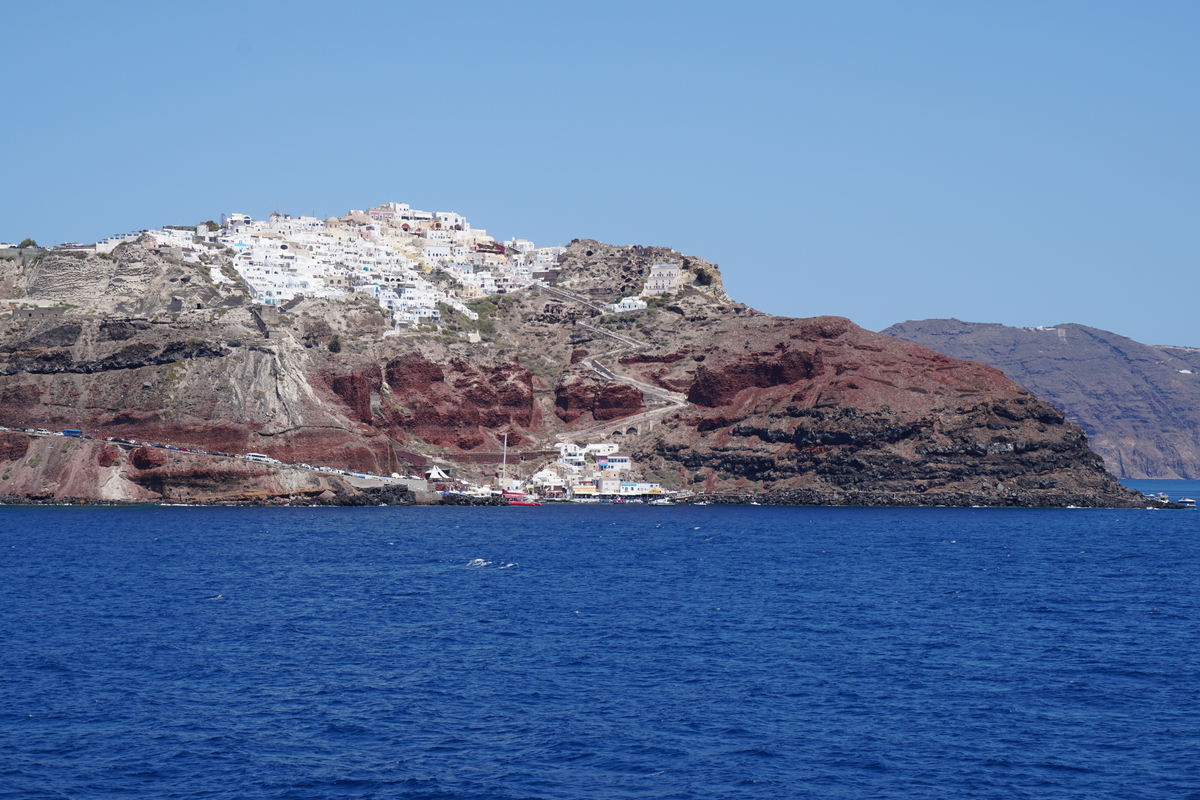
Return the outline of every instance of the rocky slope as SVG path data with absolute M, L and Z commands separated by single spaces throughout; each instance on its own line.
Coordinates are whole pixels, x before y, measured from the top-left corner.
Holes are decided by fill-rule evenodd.
M 291 304 L 277 321 L 259 316 L 238 284 L 212 284 L 207 268 L 180 264 L 142 244 L 123 246 L 112 257 L 56 255 L 2 276 L 9 298 L 60 301 L 76 307 L 59 317 L 7 320 L 0 332 L 0 426 L 82 428 L 90 433 L 233 453 L 259 451 L 283 460 L 383 472 L 408 471 L 405 462 L 439 461 L 479 478 L 492 475 L 507 433 L 513 469 L 537 467 L 557 441 L 615 439 L 665 486 L 717 492 L 764 492 L 778 502 L 1045 505 L 1135 505 L 1140 501 L 1107 475 L 1077 426 L 990 367 L 958 361 L 835 318 L 793 320 L 767 316 L 727 298 L 715 265 L 661 248 L 617 247 L 583 239 L 572 243 L 560 261 L 560 285 L 477 301 L 478 321 L 448 312 L 443 329 L 384 336 L 388 321 L 371 303 L 308 301 Z M 155 462 L 162 450 L 118 452 L 103 444 L 9 434 L 0 445 L 0 494 L 127 499 L 337 493 L 339 487 L 305 470 L 301 476 L 227 460 Z M 671 261 L 684 266 L 685 287 L 639 314 L 599 315 L 596 306 L 636 292 L 651 265 Z M 104 288 L 101 295 L 79 289 L 83 279 Z M 122 295 L 120 285 L 136 278 L 138 290 Z
M 337 476 L 284 466 L 249 462 L 239 459 L 201 456 L 149 447 L 121 447 L 107 442 L 0 432 L 0 496 L 45 500 L 66 498 L 111 501 L 233 502 L 302 501 L 333 502 L 357 492 Z
M 953 357 L 971 360 L 997 367 L 1013 380 L 1065 411 L 1068 417 L 1087 431 L 1091 447 L 1103 457 L 1110 471 L 1123 478 L 1173 478 L 1200 479 L 1200 349 L 1146 345 L 1117 334 L 1077 324 L 1028 329 L 950 319 L 911 321 L 889 327 L 883 333 L 923 345 Z
M 710 341 L 665 352 L 628 356 L 623 361 L 647 379 L 685 390 L 692 407 L 669 420 L 634 454 L 711 491 L 749 485 L 765 489 L 774 501 L 874 504 L 927 503 L 1009 505 L 1086 504 L 1096 493 L 1118 502 L 1124 495 L 1087 446 L 1085 436 L 1053 407 L 1038 400 L 993 369 L 956 360 L 863 330 L 843 318 L 826 317 L 804 320 L 765 318 L 727 321 Z

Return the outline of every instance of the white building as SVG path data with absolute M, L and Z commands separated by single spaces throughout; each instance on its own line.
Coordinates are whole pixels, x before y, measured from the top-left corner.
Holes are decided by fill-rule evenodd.
M 651 296 L 672 293 L 678 291 L 681 270 L 678 264 L 661 264 L 652 266 L 642 292 L 642 296 Z
M 627 297 L 616 303 L 607 305 L 607 307 L 613 313 L 620 313 L 644 310 L 649 306 L 646 302 L 638 297 Z
M 465 265 L 478 242 L 492 242 L 483 229 L 473 229 L 464 216 L 451 212 L 424 212 L 403 203 L 390 202 L 362 211 L 350 211 L 345 217 L 324 219 L 275 213 L 264 221 L 239 213 L 228 214 L 224 228 L 211 236 L 217 244 L 235 251 L 232 263 L 257 302 L 274 306 L 300 295 L 342 300 L 352 292 L 366 293 L 392 314 L 398 327 L 423 325 L 440 320 L 437 304 L 444 302 L 474 320 L 479 315 L 465 306 L 461 299 L 523 289 L 533 280 L 528 265 L 493 252 L 480 261 L 478 272 Z M 187 259 L 212 250 L 192 241 L 195 229 L 152 231 L 159 244 L 183 248 Z M 460 292 L 443 291 L 425 277 L 433 266 L 444 266 L 464 287 Z M 148 232 L 140 231 L 105 241 L 105 251 Z M 532 241 L 516 240 L 532 251 Z
M 598 456 L 595 460 L 597 468 L 603 472 L 620 472 L 632 469 L 632 465 L 630 457 L 626 456 L 610 455 Z

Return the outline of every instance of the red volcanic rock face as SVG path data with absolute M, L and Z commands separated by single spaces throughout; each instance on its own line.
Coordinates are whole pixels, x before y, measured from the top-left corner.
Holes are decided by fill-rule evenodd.
M 351 418 L 364 423 L 372 423 L 371 394 L 379 389 L 381 376 L 378 368 L 369 368 L 363 373 L 334 376 L 330 381 L 330 388 L 344 403 L 350 412 Z
M 788 343 L 781 343 L 775 351 L 764 354 L 754 354 L 720 365 L 701 365 L 697 371 L 695 380 L 688 393 L 688 401 L 704 407 L 715 407 L 728 404 L 742 391 L 749 388 L 768 388 L 810 380 L 824 373 L 822 356 L 818 348 L 791 349 Z
M 586 412 L 590 411 L 594 404 L 595 387 L 587 385 L 579 380 L 559 385 L 555 391 L 555 414 L 564 422 L 569 424 L 575 422 Z
M 641 378 L 668 387 L 684 385 L 694 410 L 675 417 L 654 443 L 633 455 L 643 458 L 659 457 L 711 483 L 719 473 L 790 490 L 821 492 L 854 491 L 874 494 L 872 502 L 887 502 L 892 493 L 948 492 L 1003 504 L 1038 504 L 1041 491 L 1050 505 L 1065 492 L 1103 492 L 1112 497 L 1122 497 L 1122 489 L 1101 470 L 1082 433 L 1051 406 L 1039 401 L 991 367 L 952 359 L 910 343 L 866 331 L 839 317 L 801 320 L 756 318 L 727 321 L 703 352 L 672 361 L 649 354 L 622 362 L 641 369 Z
M 145 447 L 140 447 L 130 453 L 130 462 L 137 470 L 148 470 L 163 466 L 166 462 L 166 457 L 163 451 L 155 448 Z
M 600 421 L 604 421 L 626 417 L 639 413 L 644 409 L 642 394 L 634 387 L 624 384 L 607 384 L 596 395 L 592 412 L 594 418 Z
M 950 399 L 975 398 L 997 393 L 1004 397 L 1028 397 L 1028 393 L 990 367 L 951 359 L 927 349 L 862 329 L 844 318 L 830 317 L 796 320 L 764 317 L 733 321 L 711 338 L 718 344 L 682 357 L 680 351 L 664 355 L 642 354 L 621 360 L 639 371 L 642 379 L 673 389 L 683 388 L 693 405 L 721 412 L 705 414 L 705 418 L 735 418 L 770 406 L 833 407 L 872 411 L 884 407 L 897 411 L 926 412 Z
M 563 421 L 569 424 L 578 421 L 585 413 L 590 413 L 596 421 L 605 421 L 622 418 L 639 413 L 645 409 L 641 392 L 629 385 L 617 383 L 599 384 L 588 375 L 561 383 L 556 389 L 555 414 Z
M 435 383 L 445 383 L 445 374 L 441 367 L 415 352 L 406 354 L 388 363 L 386 369 L 387 381 L 393 392 L 415 391 L 428 392 Z
M 119 461 L 119 448 L 110 444 L 99 448 L 96 458 L 97 465 L 104 468 L 111 467 Z
M 25 457 L 28 452 L 30 440 L 27 434 L 10 433 L 0 433 L 0 462 L 6 462 L 17 461 Z
M 490 364 L 476 364 L 461 358 L 452 358 L 444 368 L 415 353 L 409 353 L 388 363 L 385 371 L 390 392 L 390 409 L 383 427 L 412 432 L 430 444 L 470 449 L 482 446 L 488 441 L 487 433 L 503 428 L 528 429 L 532 423 L 534 411 L 532 375 L 512 357 Z

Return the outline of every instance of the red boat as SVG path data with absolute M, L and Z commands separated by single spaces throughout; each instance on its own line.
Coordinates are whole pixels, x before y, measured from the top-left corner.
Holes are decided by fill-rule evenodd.
M 525 493 L 506 490 L 502 491 L 502 497 L 507 501 L 509 505 L 518 506 L 539 506 L 542 504 Z

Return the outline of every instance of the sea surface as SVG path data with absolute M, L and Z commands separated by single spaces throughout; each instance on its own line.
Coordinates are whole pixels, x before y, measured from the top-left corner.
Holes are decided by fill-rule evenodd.
M 1170 500 L 1174 501 L 1183 498 L 1190 498 L 1194 500 L 1200 500 L 1200 481 L 1194 480 L 1154 479 L 1127 479 L 1119 481 L 1122 485 L 1150 496 L 1156 496 L 1160 494 L 1166 494 Z
M 847 798 L 988 798 L 1052 800 L 1200 798 L 1200 511 L 596 506 L 502 508 L 227 509 L 223 508 L 0 508 L 0 798 L 489 798 Z

